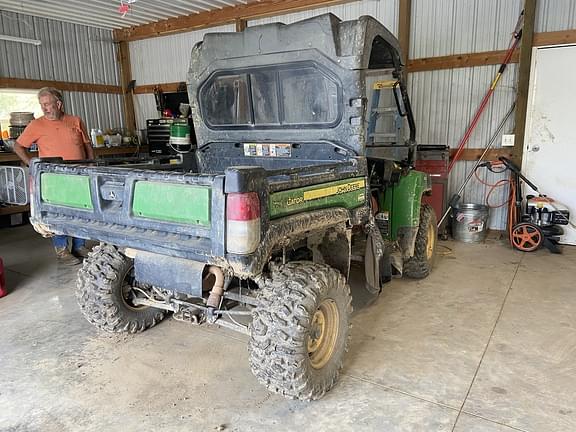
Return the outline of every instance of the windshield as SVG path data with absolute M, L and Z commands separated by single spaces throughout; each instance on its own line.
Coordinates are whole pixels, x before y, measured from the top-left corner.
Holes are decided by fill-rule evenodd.
M 200 101 L 204 119 L 209 127 L 216 128 L 238 127 L 243 128 L 268 128 L 292 126 L 305 127 L 328 127 L 337 123 L 340 118 L 341 87 L 337 79 L 320 70 L 316 65 L 307 64 L 296 66 L 283 66 L 272 68 L 257 68 L 241 72 L 217 72 L 200 88 Z

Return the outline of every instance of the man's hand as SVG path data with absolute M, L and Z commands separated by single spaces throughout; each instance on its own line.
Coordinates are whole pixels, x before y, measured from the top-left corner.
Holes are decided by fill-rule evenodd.
M 22 146 L 16 141 L 14 144 L 13 151 L 22 161 L 26 166 L 30 166 L 29 165 L 31 158 L 28 154 L 27 149 Z

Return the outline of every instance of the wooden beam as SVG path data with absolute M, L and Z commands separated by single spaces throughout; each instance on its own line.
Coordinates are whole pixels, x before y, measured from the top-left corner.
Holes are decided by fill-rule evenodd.
M 469 54 L 463 54 L 416 59 L 408 61 L 408 72 L 417 72 L 459 68 L 501 64 L 507 51 L 502 50 Z M 519 56 L 517 50 L 511 59 L 511 63 L 517 63 Z
M 43 87 L 54 87 L 62 91 L 77 92 L 97 93 L 120 94 L 122 91 L 120 86 L 71 82 L 44 80 L 38 80 L 15 78 L 0 78 L 0 88 L 27 89 L 37 90 Z
M 485 149 L 481 148 L 468 148 L 464 149 L 459 157 L 458 161 L 475 161 L 479 160 L 481 156 Z M 509 158 L 511 158 L 513 153 L 512 148 L 504 149 L 506 148 L 499 148 L 495 149 L 492 149 L 488 151 L 483 160 L 496 160 L 502 156 Z M 454 148 L 450 150 L 450 158 L 453 158 L 457 150 L 458 149 Z
M 129 87 L 132 79 L 129 46 L 128 42 L 122 41 L 118 43 L 118 51 L 117 53 L 120 70 L 122 91 L 124 106 L 124 114 L 125 126 L 128 131 L 132 133 L 136 130 L 136 125 L 134 104 L 132 92 Z
M 417 72 L 459 68 L 489 65 L 496 65 L 501 63 L 507 51 L 501 51 L 495 51 L 434 57 L 410 60 L 408 63 L 408 72 Z M 532 46 L 558 45 L 576 43 L 576 29 L 563 31 L 536 33 L 534 34 Z M 520 54 L 517 50 L 511 59 L 511 63 L 519 63 Z
M 176 92 L 180 90 L 184 84 L 186 87 L 186 82 L 174 82 L 172 83 L 152 84 L 136 86 L 134 89 L 134 94 L 150 94 L 154 93 L 154 89 L 157 87 L 164 92 Z
M 571 30 L 553 32 L 535 33 L 533 40 L 533 46 L 559 45 L 564 44 L 569 44 L 576 43 L 576 29 Z
M 524 0 L 524 22 L 520 47 L 520 60 L 518 70 L 518 81 L 516 105 L 515 116 L 515 144 L 513 148 L 513 155 L 511 159 L 517 166 L 521 167 L 522 161 L 528 101 L 529 85 L 532 58 L 532 54 L 534 35 L 534 28 L 536 13 L 536 6 L 537 0 Z
M 243 32 L 247 27 L 247 20 L 245 19 L 238 19 L 235 21 L 236 27 L 236 32 Z
M 235 6 L 226 7 L 196 14 L 162 20 L 154 23 L 115 30 L 113 38 L 117 41 L 132 41 L 206 28 L 232 23 L 239 19 L 250 19 L 276 15 L 352 2 L 357 0 L 261 0 Z
M 411 18 L 412 0 L 400 0 L 399 7 L 398 39 L 400 47 L 402 51 L 402 56 L 403 64 L 407 66 L 409 56 L 410 40 Z

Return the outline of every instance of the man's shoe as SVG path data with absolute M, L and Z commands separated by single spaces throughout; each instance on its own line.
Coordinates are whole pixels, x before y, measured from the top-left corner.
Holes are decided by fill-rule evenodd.
M 72 266 L 81 264 L 81 260 L 76 257 L 69 252 L 68 250 L 64 248 L 65 249 L 56 249 L 56 253 L 58 261 L 65 265 L 67 265 Z
M 83 259 L 87 257 L 91 251 L 91 250 L 87 248 L 84 246 L 82 246 L 72 251 L 72 255 L 80 259 Z

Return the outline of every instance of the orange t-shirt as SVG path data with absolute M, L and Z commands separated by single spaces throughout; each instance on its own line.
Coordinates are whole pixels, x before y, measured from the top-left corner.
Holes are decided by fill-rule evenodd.
M 28 148 L 34 143 L 38 144 L 39 157 L 61 157 L 65 160 L 79 160 L 86 159 L 86 153 L 85 144 L 90 143 L 85 126 L 80 117 L 64 114 L 60 120 L 48 120 L 43 116 L 30 122 L 21 135 L 17 138 L 17 142 L 23 147 Z

